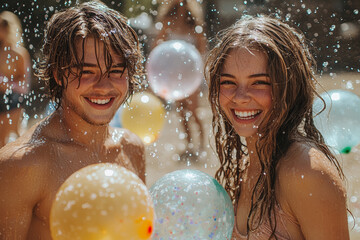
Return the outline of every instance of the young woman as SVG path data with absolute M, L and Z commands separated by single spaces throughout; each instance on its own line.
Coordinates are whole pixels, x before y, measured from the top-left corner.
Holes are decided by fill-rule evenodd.
M 206 64 L 206 75 L 209 85 L 209 98 L 212 108 L 216 147 L 220 162 L 216 177 L 224 186 L 234 202 L 235 220 L 233 239 L 327 239 L 349 239 L 346 202 L 346 192 L 343 185 L 344 176 L 340 164 L 324 142 L 323 138 L 314 125 L 312 107 L 314 97 L 318 95 L 315 90 L 314 62 L 305 43 L 303 35 L 293 28 L 277 19 L 264 17 L 245 17 L 221 33 L 216 46 L 209 54 Z

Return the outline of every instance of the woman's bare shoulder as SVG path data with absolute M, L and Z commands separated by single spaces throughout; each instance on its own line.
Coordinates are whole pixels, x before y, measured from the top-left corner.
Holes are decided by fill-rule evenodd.
M 339 175 L 337 170 L 335 166 L 327 156 L 320 150 L 315 146 L 309 144 L 298 142 L 294 142 L 290 147 L 287 152 L 284 156 L 279 162 L 278 169 L 277 168 L 279 174 L 284 174 L 287 178 L 291 175 L 295 175 L 300 174 L 300 176 L 305 173 L 311 174 L 312 173 L 320 173 L 321 175 L 328 174 L 333 175 L 331 174 Z
M 294 143 L 283 158 L 279 162 L 277 170 L 277 178 L 278 182 L 277 187 L 278 199 L 288 212 L 298 220 L 305 238 L 324 239 L 347 239 L 348 233 L 347 232 L 346 191 L 341 174 L 334 163 L 319 149 L 306 143 Z
M 291 201 L 295 202 L 303 198 L 308 198 L 316 200 L 319 195 L 319 199 L 323 198 L 320 195 L 337 198 L 346 195 L 346 192 L 343 180 L 335 164 L 321 151 L 315 147 L 305 143 L 294 143 L 289 149 L 285 156 L 280 161 L 277 170 L 277 176 L 279 183 L 278 185 L 283 197 L 286 197 L 291 203 Z

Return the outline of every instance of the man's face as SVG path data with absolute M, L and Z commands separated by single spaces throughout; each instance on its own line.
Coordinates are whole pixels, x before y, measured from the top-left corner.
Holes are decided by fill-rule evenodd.
M 86 37 L 84 45 L 84 51 L 82 51 L 82 41 L 80 40 L 76 43 L 78 56 L 84 55 L 84 65 L 81 73 L 80 84 L 78 78 L 70 77 L 67 88 L 63 92 L 62 105 L 65 110 L 69 109 L 71 113 L 79 116 L 88 123 L 96 125 L 101 125 L 108 124 L 126 97 L 128 89 L 128 73 L 125 67 L 125 59 L 111 51 L 112 61 L 112 65 L 108 73 L 106 70 L 104 51 L 104 44 L 100 41 L 92 37 Z M 80 73 L 80 70 L 74 67 L 72 71 Z

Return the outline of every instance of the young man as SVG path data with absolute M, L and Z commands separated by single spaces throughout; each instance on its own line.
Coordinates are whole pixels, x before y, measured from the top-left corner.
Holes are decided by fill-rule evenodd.
M 121 104 L 133 93 L 137 85 L 137 74 L 141 74 L 141 62 L 142 58 L 136 33 L 126 23 L 126 19 L 115 11 L 100 3 L 91 2 L 55 14 L 50 20 L 47 26 L 43 49 L 44 61 L 39 67 L 38 75 L 49 83 L 50 92 L 53 99 L 58 105 L 57 110 L 46 119 L 36 125 L 14 142 L 7 145 L 0 150 L 0 239 L 51 239 L 49 227 L 49 215 L 53 200 L 59 187 L 74 172 L 88 165 L 103 162 L 117 163 L 134 172 L 145 182 L 145 170 L 144 147 L 140 139 L 132 133 L 123 129 L 112 129 L 108 124 Z

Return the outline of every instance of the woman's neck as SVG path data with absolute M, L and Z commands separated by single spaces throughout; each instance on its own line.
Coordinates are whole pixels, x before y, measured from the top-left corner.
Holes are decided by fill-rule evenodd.
M 248 167 L 247 172 L 248 177 L 254 178 L 255 177 L 257 178 L 261 172 L 261 166 L 259 157 L 256 145 L 258 138 L 252 137 L 248 137 L 247 139 L 246 137 L 246 141 L 248 152 L 249 163 Z

